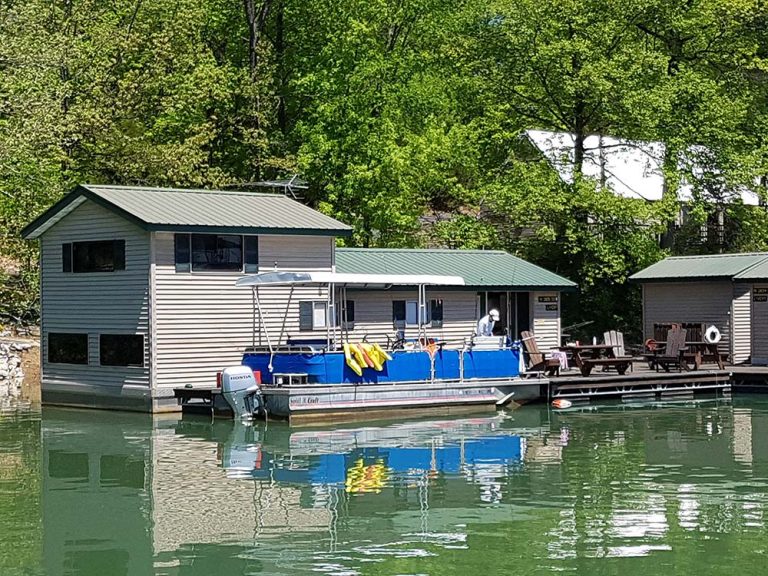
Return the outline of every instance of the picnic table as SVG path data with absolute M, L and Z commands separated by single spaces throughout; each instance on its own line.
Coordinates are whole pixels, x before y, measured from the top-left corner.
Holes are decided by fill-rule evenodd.
M 723 356 L 727 357 L 727 354 L 721 354 L 718 349 L 718 344 L 704 341 L 694 340 L 696 341 L 686 341 L 685 346 L 687 350 L 683 354 L 684 359 L 691 362 L 693 366 L 692 370 L 698 370 L 703 363 L 708 362 L 715 362 L 720 370 L 724 370 L 724 365 Z M 659 347 L 654 350 L 652 355 L 647 355 L 651 368 L 655 367 L 654 357 L 663 350 L 666 343 L 665 341 L 659 341 L 655 344 Z M 684 367 L 688 370 L 687 361 Z
M 623 375 L 632 363 L 631 357 L 616 357 L 614 352 L 615 346 L 612 344 L 590 344 L 588 345 L 568 345 L 560 347 L 559 349 L 570 354 L 575 364 L 579 369 L 584 377 L 589 376 L 594 366 L 599 365 L 606 367 L 610 366 L 614 366 L 619 374 Z

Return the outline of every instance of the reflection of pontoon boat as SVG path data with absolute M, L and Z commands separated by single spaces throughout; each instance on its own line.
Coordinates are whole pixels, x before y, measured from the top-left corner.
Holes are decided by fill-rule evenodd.
M 318 417 L 358 415 L 362 411 L 376 411 L 386 409 L 495 406 L 507 404 L 514 395 L 516 400 L 538 396 L 541 380 L 520 380 L 520 346 L 503 337 L 468 339 L 462 346 L 453 348 L 428 338 L 423 325 L 427 307 L 426 286 L 455 286 L 465 284 L 461 277 L 414 275 L 342 274 L 323 272 L 273 272 L 249 276 L 238 280 L 237 286 L 252 286 L 254 307 L 254 345 L 245 351 L 241 366 L 226 369 L 223 374 L 223 394 L 238 416 L 249 417 L 262 410 L 272 417 Z M 349 334 L 344 328 L 346 288 L 387 289 L 393 286 L 418 286 L 418 337 L 400 349 L 384 350 L 378 345 L 373 362 L 369 358 L 372 346 L 359 346 L 349 341 Z M 328 317 L 325 339 L 294 341 L 286 346 L 273 345 L 267 330 L 262 331 L 267 346 L 256 346 L 256 328 L 265 324 L 258 288 L 276 286 L 315 286 L 326 290 Z M 290 295 L 285 308 L 292 302 Z
M 230 478 L 269 478 L 273 480 L 301 483 L 329 485 L 345 485 L 348 492 L 377 491 L 385 486 L 390 475 L 420 476 L 440 473 L 455 474 L 476 466 L 518 465 L 522 463 L 526 441 L 520 436 L 500 432 L 500 421 L 494 418 L 417 423 L 376 428 L 361 428 L 337 431 L 320 431 L 291 433 L 287 439 L 279 436 L 273 441 L 259 440 L 253 427 L 235 423 L 231 436 L 219 449 L 221 464 Z

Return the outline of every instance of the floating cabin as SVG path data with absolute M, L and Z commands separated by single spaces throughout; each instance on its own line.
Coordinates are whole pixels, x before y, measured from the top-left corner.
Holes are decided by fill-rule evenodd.
M 478 318 L 493 307 L 502 313 L 495 331 L 517 337 L 522 330 L 534 329 L 542 350 L 560 345 L 560 292 L 577 289 L 572 281 L 501 251 L 336 249 L 336 238 L 350 236 L 352 228 L 285 196 L 247 192 L 80 185 L 24 229 L 23 237 L 40 240 L 42 397 L 43 403 L 159 412 L 178 410 L 173 388 L 215 386 L 217 373 L 227 366 L 240 364 L 244 349 L 257 343 L 255 334 L 268 331 L 275 346 L 325 338 L 329 325 L 342 320 L 328 317 L 327 288 L 303 286 L 265 288 L 260 294 L 263 324 L 257 331 L 252 290 L 234 285 L 244 275 L 273 271 L 324 271 L 399 274 L 442 274 L 464 277 L 465 286 L 427 288 L 426 335 L 458 348 L 473 332 Z M 366 339 L 385 345 L 396 336 L 417 337 L 417 287 L 375 287 L 347 291 L 343 329 L 351 342 Z
M 718 350 L 728 353 L 733 364 L 768 365 L 768 252 L 694 256 L 669 257 L 631 276 L 629 280 L 642 284 L 643 318 L 644 339 L 654 337 L 654 325 L 673 323 L 697 323 L 716 326 L 722 335 Z

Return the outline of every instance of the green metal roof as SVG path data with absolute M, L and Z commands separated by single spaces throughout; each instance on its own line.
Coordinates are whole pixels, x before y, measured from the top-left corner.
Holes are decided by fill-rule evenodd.
M 480 287 L 525 290 L 548 290 L 571 291 L 577 289 L 577 285 L 569 280 L 545 269 L 502 251 L 429 249 L 395 249 L 337 248 L 336 253 L 337 272 L 350 273 L 423 274 L 454 275 L 463 277 L 467 287 L 476 288 Z
M 768 280 L 768 253 L 765 254 L 765 259 L 757 263 L 736 275 L 734 278 L 735 281 L 744 281 L 749 282 L 760 281 L 764 281 Z
M 120 186 L 80 185 L 22 230 L 23 237 L 31 239 L 39 236 L 86 200 L 90 200 L 114 212 L 148 230 L 187 232 L 320 235 L 325 236 L 346 236 L 351 234 L 351 227 L 306 206 L 281 194 L 270 194 L 236 191 L 180 189 Z
M 631 281 L 640 282 L 654 282 L 715 279 L 736 280 L 752 278 L 744 274 L 749 274 L 751 270 L 763 269 L 763 273 L 768 277 L 768 253 L 740 253 L 736 254 L 726 254 L 670 257 L 654 264 L 629 277 Z

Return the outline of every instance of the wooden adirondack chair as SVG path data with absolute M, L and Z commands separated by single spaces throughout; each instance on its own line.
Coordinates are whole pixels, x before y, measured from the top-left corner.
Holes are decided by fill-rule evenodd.
M 679 327 L 673 327 L 668 330 L 664 347 L 658 351 L 654 357 L 654 361 L 657 372 L 660 366 L 668 373 L 670 370 L 670 366 L 676 365 L 680 371 L 689 369 L 685 359 L 685 354 L 687 351 L 686 343 L 687 330 Z
M 623 333 L 615 330 L 604 332 L 604 343 L 609 344 L 613 346 L 613 352 L 615 357 L 621 357 L 626 355 L 625 350 Z
M 613 346 L 613 356 L 616 358 L 622 358 L 627 357 L 624 342 L 624 338 L 623 333 L 615 330 L 604 332 L 604 343 Z M 607 371 L 609 366 L 604 366 L 602 370 Z M 632 371 L 632 364 L 629 364 L 629 370 Z
M 545 353 L 542 353 L 538 348 L 535 336 L 532 332 L 524 331 L 521 334 L 522 340 L 529 358 L 529 364 L 527 370 L 533 372 L 544 372 L 550 376 L 555 376 L 559 375 L 560 369 L 560 361 L 555 358 L 551 358 L 547 359 Z

